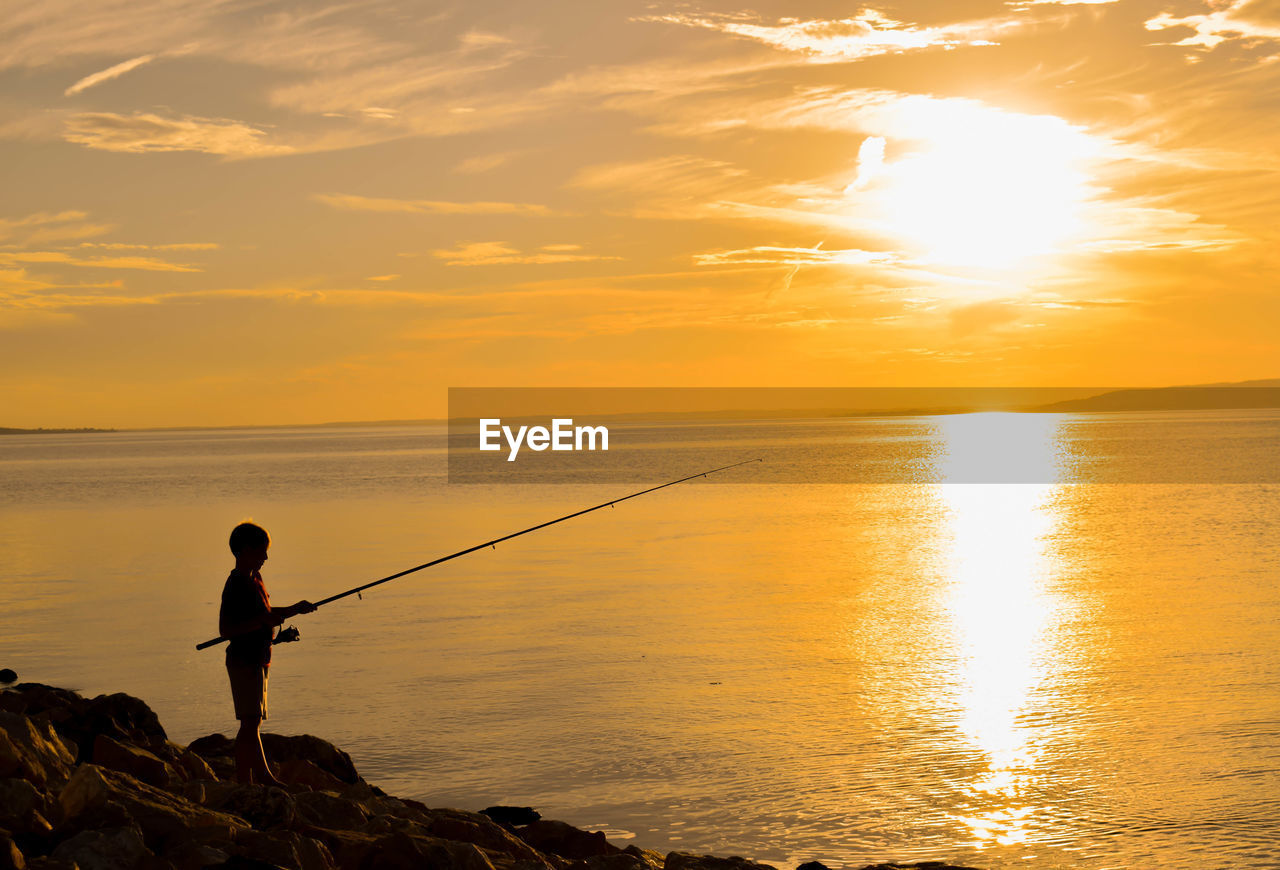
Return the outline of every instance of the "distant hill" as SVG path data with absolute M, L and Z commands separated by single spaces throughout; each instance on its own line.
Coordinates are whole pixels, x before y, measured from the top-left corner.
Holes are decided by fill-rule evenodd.
M 67 429 L 59 428 L 39 428 L 33 429 L 0 427 L 0 435 L 33 434 L 57 434 L 80 433 L 105 433 L 118 431 L 113 429 L 83 428 L 71 428 Z
M 1056 413 L 1075 412 L 1102 412 L 1247 409 L 1280 408 L 1280 379 L 1264 379 L 1241 382 L 1157 388 L 1116 390 L 1086 398 L 1063 401 L 1032 407 L 1027 411 Z

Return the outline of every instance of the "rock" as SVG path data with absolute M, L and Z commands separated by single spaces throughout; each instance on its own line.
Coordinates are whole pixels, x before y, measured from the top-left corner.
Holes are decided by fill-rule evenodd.
M 541 814 L 530 807 L 498 806 L 487 807 L 479 812 L 495 822 L 507 828 L 511 828 L 530 824 L 541 819 Z
M 545 860 L 538 850 L 485 815 L 452 809 L 428 809 L 423 807 L 419 810 L 406 805 L 411 817 L 416 817 L 428 835 L 448 840 L 471 843 L 491 852 L 538 864 L 545 864 Z M 392 799 L 384 799 L 375 804 L 380 807 Z
M 826 865 L 818 861 L 809 861 L 797 866 L 795 870 L 831 870 Z
M 200 870 L 225 864 L 231 857 L 228 852 L 215 846 L 194 841 L 185 841 L 171 848 L 162 855 L 163 859 L 171 864 L 175 870 Z
M 42 716 L 51 722 L 63 740 L 80 748 L 78 761 L 87 761 L 95 739 L 101 733 L 124 743 L 139 745 L 151 749 L 166 741 L 166 735 L 156 715 L 144 701 L 123 693 L 101 695 L 89 700 L 72 691 L 35 683 L 20 683 L 12 691 L 21 695 L 23 711 L 30 717 Z
M 50 832 L 51 826 L 47 819 L 50 814 L 49 804 L 45 795 L 27 780 L 16 778 L 0 779 L 0 826 L 11 834 L 43 837 Z
M 153 859 L 154 855 L 145 845 L 141 832 L 138 828 L 130 826 L 101 830 L 83 831 L 60 844 L 52 853 L 52 858 L 74 864 L 82 870 L 134 870 L 147 864 L 149 858 Z
M 480 849 L 470 844 L 457 843 L 433 838 L 413 836 L 404 832 L 395 832 L 378 839 L 357 866 L 357 870 L 420 870 L 424 868 L 438 868 L 442 870 L 494 870 L 493 865 Z
M 188 779 L 203 780 L 215 780 L 219 778 L 209 764 L 197 754 L 183 748 L 177 758 L 179 767 Z
M 663 864 L 661 856 L 654 852 L 658 859 L 651 863 L 642 856 L 637 854 L 624 851 L 613 854 L 593 856 L 584 860 L 577 862 L 572 866 L 572 870 L 661 870 Z
M 0 684 L 6 685 L 11 684 L 17 680 L 17 676 L 16 672 L 8 668 L 0 669 Z
M 297 809 L 297 816 L 308 824 L 331 829 L 361 829 L 367 820 L 368 814 L 359 803 L 328 792 L 316 791 L 300 792 L 294 796 Z
M 75 750 L 63 741 L 48 721 L 10 712 L 0 712 L 0 777 L 21 777 L 43 791 L 60 788 L 69 779 L 75 759 Z
M 276 764 L 276 775 L 285 783 L 304 787 L 318 791 L 340 791 L 346 783 L 305 759 L 287 759 Z
M 8 834 L 0 832 L 0 870 L 25 870 L 26 864 L 23 854 L 15 842 Z
M 125 744 L 105 734 L 99 734 L 94 738 L 91 760 L 94 764 L 128 774 L 142 782 L 165 789 L 178 779 L 176 771 L 168 764 L 152 753 L 139 747 Z
M 262 734 L 262 740 L 265 754 L 269 763 L 283 768 L 288 762 L 303 761 L 345 784 L 357 784 L 362 782 L 349 755 L 323 739 L 310 735 L 286 736 L 271 734 Z M 220 765 L 230 764 L 230 769 L 234 771 L 234 740 L 221 734 L 212 734 L 193 741 L 187 748 L 200 756 L 216 770 L 221 771 Z
M 573 866 L 579 870 L 662 870 L 665 858 L 659 853 L 632 845 L 615 854 L 594 856 L 578 862 Z
M 265 830 L 290 827 L 297 817 L 297 805 L 294 797 L 286 791 L 278 787 L 217 782 L 203 784 L 205 792 L 204 805 L 212 809 L 238 816 L 246 820 L 256 829 Z
M 621 852 L 619 848 L 609 843 L 602 832 L 588 832 L 574 827 L 564 822 L 549 820 L 539 820 L 516 830 L 516 835 L 527 844 L 538 850 L 571 859 L 582 859 Z
M 244 820 L 235 816 L 205 808 L 184 798 L 145 784 L 125 774 L 86 763 L 79 766 L 57 798 L 65 820 L 81 829 L 109 826 L 102 822 L 118 820 L 121 815 L 141 829 L 146 844 L 154 851 L 160 851 L 184 839 L 232 839 L 237 830 L 247 827 Z
M 749 861 L 741 857 L 735 856 L 727 858 L 695 855 L 677 852 L 671 852 L 666 857 L 664 864 L 665 870 L 758 870 L 777 870 L 770 865 Z
M 43 856 L 34 858 L 28 861 L 26 866 L 26 870 L 79 870 L 78 865 L 59 859 L 55 859 L 48 856 Z
M 269 865 L 300 870 L 335 870 L 337 865 L 328 849 L 317 840 L 289 831 L 267 833 L 256 831 L 246 831 L 238 836 L 230 859 L 249 859 Z
M 891 862 L 865 866 L 862 870 L 979 870 L 975 868 L 934 861 L 926 861 L 917 863 L 895 863 Z
M 344 869 L 361 867 L 370 854 L 374 853 L 378 837 L 362 832 L 342 830 L 316 829 L 310 832 L 315 838 L 324 843 L 334 857 L 338 866 Z

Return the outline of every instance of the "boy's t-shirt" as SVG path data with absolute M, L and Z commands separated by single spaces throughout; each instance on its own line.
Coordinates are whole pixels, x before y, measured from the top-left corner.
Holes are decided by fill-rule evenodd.
M 222 595 L 220 615 L 220 622 L 239 623 L 259 617 L 270 612 L 269 597 L 259 573 L 247 576 L 233 570 L 226 581 Z M 226 655 L 226 663 L 247 666 L 267 666 L 270 662 L 274 629 L 270 627 L 230 637 Z

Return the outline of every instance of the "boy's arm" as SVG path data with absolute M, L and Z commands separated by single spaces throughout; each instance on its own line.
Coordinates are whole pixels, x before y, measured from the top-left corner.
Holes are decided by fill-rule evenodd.
M 278 625 L 282 624 L 284 620 L 296 615 L 314 612 L 316 608 L 312 603 L 306 600 L 302 600 L 292 605 L 285 607 L 271 607 L 271 616 L 273 620 L 273 625 Z

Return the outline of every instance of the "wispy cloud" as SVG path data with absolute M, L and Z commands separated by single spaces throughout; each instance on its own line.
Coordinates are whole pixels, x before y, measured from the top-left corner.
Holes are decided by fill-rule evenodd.
M 10 265 L 19 263 L 68 265 L 80 267 L 171 272 L 198 272 L 203 271 L 199 267 L 140 256 L 77 258 L 64 251 L 36 251 L 6 252 L 0 251 L 0 264 Z
M 67 120 L 64 137 L 67 141 L 100 150 L 134 153 L 177 151 L 201 152 L 226 156 L 260 156 L 289 153 L 293 148 L 264 141 L 267 133 L 239 121 L 194 117 L 166 118 L 150 113 L 137 112 L 131 115 L 108 113 L 84 113 L 75 115 Z
M 1116 3 L 1120 0 L 1007 0 L 1006 5 L 1014 8 L 1021 9 L 1037 6 L 1072 6 L 1095 5 L 1107 5 Z
M 671 14 L 640 19 L 709 29 L 756 41 L 783 51 L 805 54 L 816 61 L 846 61 L 926 49 L 992 45 L 994 39 L 1011 30 L 1024 26 L 1024 22 L 1017 19 L 992 19 L 924 27 L 898 21 L 874 9 L 864 9 L 857 16 L 843 19 L 802 19 L 785 18 L 769 24 L 750 14 Z
M 763 265 L 797 266 L 866 265 L 895 262 L 900 258 L 894 252 L 881 252 L 856 249 L 842 249 L 824 250 L 819 247 L 810 248 L 763 246 L 757 246 L 752 248 L 711 252 L 695 255 L 695 262 L 703 266 L 756 264 Z
M 194 243 L 142 244 L 128 243 L 82 242 L 78 247 L 117 251 L 130 250 L 175 251 L 201 251 L 216 250 L 220 248 L 219 244 L 206 242 Z
M 481 215 L 512 214 L 538 216 L 554 214 L 548 207 L 536 204 L 482 201 L 468 202 L 458 202 L 369 197 L 343 194 L 315 194 L 313 198 L 329 206 L 343 210 L 391 213 L 463 215 Z
M 1180 28 L 1190 28 L 1194 33 L 1172 44 L 1180 46 L 1199 47 L 1210 50 L 1226 42 L 1280 42 L 1280 13 L 1273 0 L 1237 0 L 1229 3 L 1213 2 L 1207 4 L 1214 10 L 1206 13 L 1179 17 L 1167 12 L 1146 21 L 1144 26 L 1152 32 Z
M 150 62 L 157 56 L 153 54 L 145 54 L 117 64 L 103 70 L 80 79 L 64 91 L 64 96 L 72 96 L 102 83 L 119 77 Z
M 440 249 L 433 251 L 433 255 L 443 260 L 450 266 L 473 266 L 503 264 L 530 264 L 534 265 L 621 259 L 615 256 L 603 256 L 577 253 L 579 246 L 562 244 L 548 245 L 533 251 L 522 251 L 502 241 L 462 243 L 452 249 Z
M 113 228 L 109 225 L 89 222 L 87 212 L 69 210 L 60 212 L 41 212 L 15 219 L 0 219 L 0 243 L 18 244 L 22 246 L 80 239 L 106 233 Z

